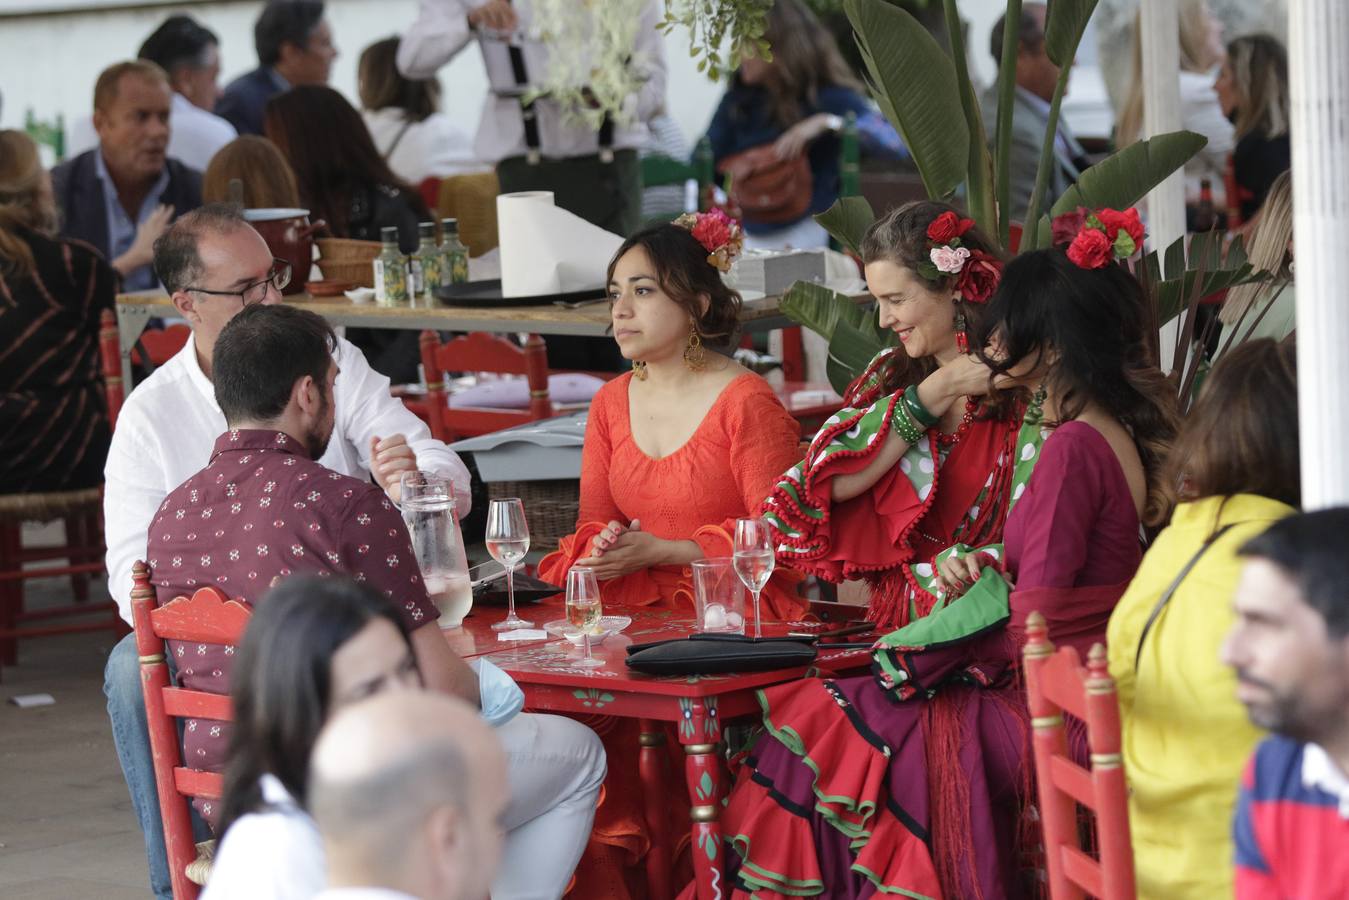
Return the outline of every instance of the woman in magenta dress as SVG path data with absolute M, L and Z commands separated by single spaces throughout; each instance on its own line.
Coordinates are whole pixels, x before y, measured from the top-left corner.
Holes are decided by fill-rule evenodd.
M 1103 637 L 1108 615 L 1141 560 L 1140 524 L 1165 512 L 1156 473 L 1174 430 L 1173 402 L 1164 378 L 1147 357 L 1145 300 L 1137 282 L 1109 256 L 1053 249 L 1025 254 L 1009 264 L 979 332 L 985 360 L 1001 383 L 1035 390 L 1019 440 L 1003 546 L 950 548 L 937 559 L 945 594 L 934 612 L 884 637 L 875 649 L 873 675 L 837 680 L 804 680 L 760 693 L 767 733 L 751 752 L 722 820 L 734 896 L 859 898 L 895 894 L 918 898 L 992 898 L 1034 894 L 1033 872 L 1024 871 L 1022 853 L 1033 850 L 1037 836 L 1023 811 L 1030 789 L 1028 716 L 1014 670 L 1026 616 L 1037 609 L 1048 618 L 1053 641 L 1082 648 Z

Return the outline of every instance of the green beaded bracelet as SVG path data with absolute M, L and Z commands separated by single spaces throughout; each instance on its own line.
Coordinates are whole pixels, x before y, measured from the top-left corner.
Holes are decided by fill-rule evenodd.
M 911 446 L 917 445 L 925 431 L 915 419 L 905 403 L 899 402 L 895 406 L 892 422 L 895 430 L 904 441 Z
M 909 411 L 917 422 L 925 428 L 930 428 L 938 424 L 940 418 L 932 414 L 923 404 L 919 398 L 916 385 L 911 385 L 904 391 L 903 398 Z

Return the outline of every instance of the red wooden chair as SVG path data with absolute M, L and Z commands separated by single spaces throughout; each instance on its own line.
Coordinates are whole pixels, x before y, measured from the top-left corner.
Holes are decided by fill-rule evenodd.
M 479 435 L 553 416 L 554 412 L 549 395 L 548 368 L 545 344 L 539 335 L 530 335 L 522 349 L 502 337 L 480 332 L 473 332 L 442 343 L 434 332 L 424 331 L 420 339 L 422 360 L 427 382 L 426 403 L 433 435 L 442 442 Z M 491 372 L 526 376 L 529 390 L 529 405 L 527 409 L 449 408 L 444 379 L 445 372 Z
M 1127 791 L 1121 753 L 1121 731 L 1115 684 L 1108 674 L 1106 651 L 1100 643 L 1093 645 L 1085 669 L 1075 648 L 1056 649 L 1049 640 L 1045 618 L 1038 611 L 1027 617 L 1027 642 L 1023 651 L 1025 677 L 1032 720 L 1034 756 L 1051 900 L 1080 900 L 1085 894 L 1105 900 L 1134 900 L 1136 893 L 1127 804 Z M 1091 769 L 1082 768 L 1070 759 L 1064 717 L 1065 711 L 1086 723 Z M 1099 860 L 1085 853 L 1081 845 L 1076 804 L 1084 805 L 1094 814 Z
M 106 395 L 110 428 L 115 427 L 115 423 L 126 396 L 122 375 L 119 341 L 119 336 L 115 314 L 112 310 L 106 310 L 102 313 L 99 337 L 100 355 Z
M 232 721 L 232 708 L 229 696 L 173 687 L 167 665 L 165 640 L 228 645 L 239 644 L 251 614 L 247 606 L 213 587 L 200 588 L 190 597 L 179 597 L 156 609 L 156 593 L 150 582 L 150 569 L 143 561 L 133 566 L 132 608 L 157 791 L 175 900 L 195 900 L 205 879 L 194 842 L 188 804 L 192 797 L 218 799 L 223 793 L 222 775 L 184 767 L 175 718 L 197 718 Z M 210 854 L 203 847 L 203 862 Z

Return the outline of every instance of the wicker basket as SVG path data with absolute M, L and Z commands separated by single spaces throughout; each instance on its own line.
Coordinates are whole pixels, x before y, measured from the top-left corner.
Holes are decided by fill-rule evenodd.
M 487 486 L 490 500 L 517 497 L 522 500 L 530 533 L 530 549 L 550 551 L 557 549 L 560 538 L 571 534 L 575 530 L 579 508 L 579 480 L 573 479 L 489 482 Z
M 342 281 L 365 287 L 374 288 L 374 279 L 372 263 L 380 253 L 381 246 L 380 242 L 335 238 L 320 238 L 315 241 L 321 257 L 316 261 L 325 281 Z

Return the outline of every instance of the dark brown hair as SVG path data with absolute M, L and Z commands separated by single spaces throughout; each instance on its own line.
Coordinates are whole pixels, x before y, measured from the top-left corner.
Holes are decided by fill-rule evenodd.
M 323 85 L 300 85 L 276 96 L 267 102 L 264 124 L 265 136 L 274 143 L 289 162 L 296 177 L 302 203 L 310 210 L 311 220 L 323 218 L 336 236 L 347 237 L 352 193 L 357 189 L 383 185 L 396 189 L 424 219 L 428 217 L 424 203 L 415 189 L 394 175 L 377 149 L 361 116 L 338 91 Z
M 262 774 L 273 774 L 302 807 L 308 807 L 308 759 L 329 711 L 333 654 L 372 622 L 382 619 L 392 624 L 411 649 L 407 626 L 386 594 L 339 574 L 328 577 L 294 575 L 280 582 L 256 603 L 237 656 L 231 690 L 235 716 L 230 742 L 218 835 L 222 837 L 240 817 L 267 808 L 259 784 Z
M 372 44 L 362 52 L 358 65 L 358 93 L 361 104 L 365 109 L 373 111 L 391 107 L 403 110 L 410 122 L 421 122 L 439 110 L 441 89 L 437 78 L 419 79 L 408 79 L 397 69 L 396 59 L 400 38 L 390 37 Z
M 819 88 L 833 86 L 848 88 L 864 95 L 865 90 L 840 53 L 833 35 L 801 0 L 777 0 L 768 13 L 764 38 L 771 46 L 772 60 L 764 86 L 770 96 L 775 120 L 784 127 L 790 127 L 802 119 L 803 106 L 815 106 Z
M 1253 494 L 1300 506 L 1300 470 L 1295 347 L 1292 341 L 1277 343 L 1268 337 L 1243 343 L 1226 352 L 1208 376 L 1199 399 L 1191 411 L 1172 452 L 1166 484 L 1178 500 L 1185 501 L 1207 497 Z
M 1175 389 L 1150 356 L 1148 304 L 1139 282 L 1124 267 L 1114 264 L 1087 270 L 1070 261 L 1061 248 L 1024 252 L 1007 264 L 999 288 L 990 300 L 976 340 L 970 341 L 982 360 L 996 372 L 1004 374 L 1026 359 L 1051 359 L 1045 378 L 1056 394 L 1059 422 L 1074 420 L 1092 402 L 1127 428 L 1140 455 L 1149 485 L 1141 521 L 1149 525 L 1160 524 L 1169 515 L 1170 504 L 1163 471 L 1177 429 Z M 982 351 L 995 338 L 1001 343 L 1006 355 L 995 361 Z
M 229 202 L 229 181 L 237 177 L 243 185 L 242 203 L 245 208 L 295 208 L 301 204 L 295 176 L 288 162 L 275 145 L 265 138 L 255 135 L 242 135 L 219 149 L 211 159 L 203 175 L 202 198 L 204 203 Z
M 926 230 L 942 213 L 951 212 L 963 217 L 963 212 L 941 201 L 919 200 L 902 204 L 874 222 L 865 233 L 860 248 L 863 265 L 885 260 L 907 268 L 916 275 L 921 264 L 928 261 L 930 250 Z M 889 393 L 919 382 L 939 367 L 935 357 L 911 358 L 901 348 L 890 357 L 890 364 L 883 376 L 884 391 Z M 987 253 L 1002 261 L 1005 255 L 976 225 L 961 237 L 962 247 Z M 979 331 L 987 304 L 958 303 L 960 310 L 966 316 L 968 333 L 972 335 Z M 956 275 L 943 275 L 935 282 L 926 282 L 934 292 L 954 291 Z
M 654 269 L 654 276 L 662 291 L 689 314 L 700 337 L 714 346 L 730 346 L 736 334 L 742 302 L 740 294 L 725 284 L 718 269 L 708 262 L 709 253 L 688 229 L 672 224 L 659 224 L 639 231 L 627 239 L 619 248 L 609 263 L 606 275 L 606 285 L 613 281 L 615 266 L 627 252 L 638 247 L 644 250 Z M 701 309 L 701 299 L 705 295 L 709 301 L 705 311 Z

